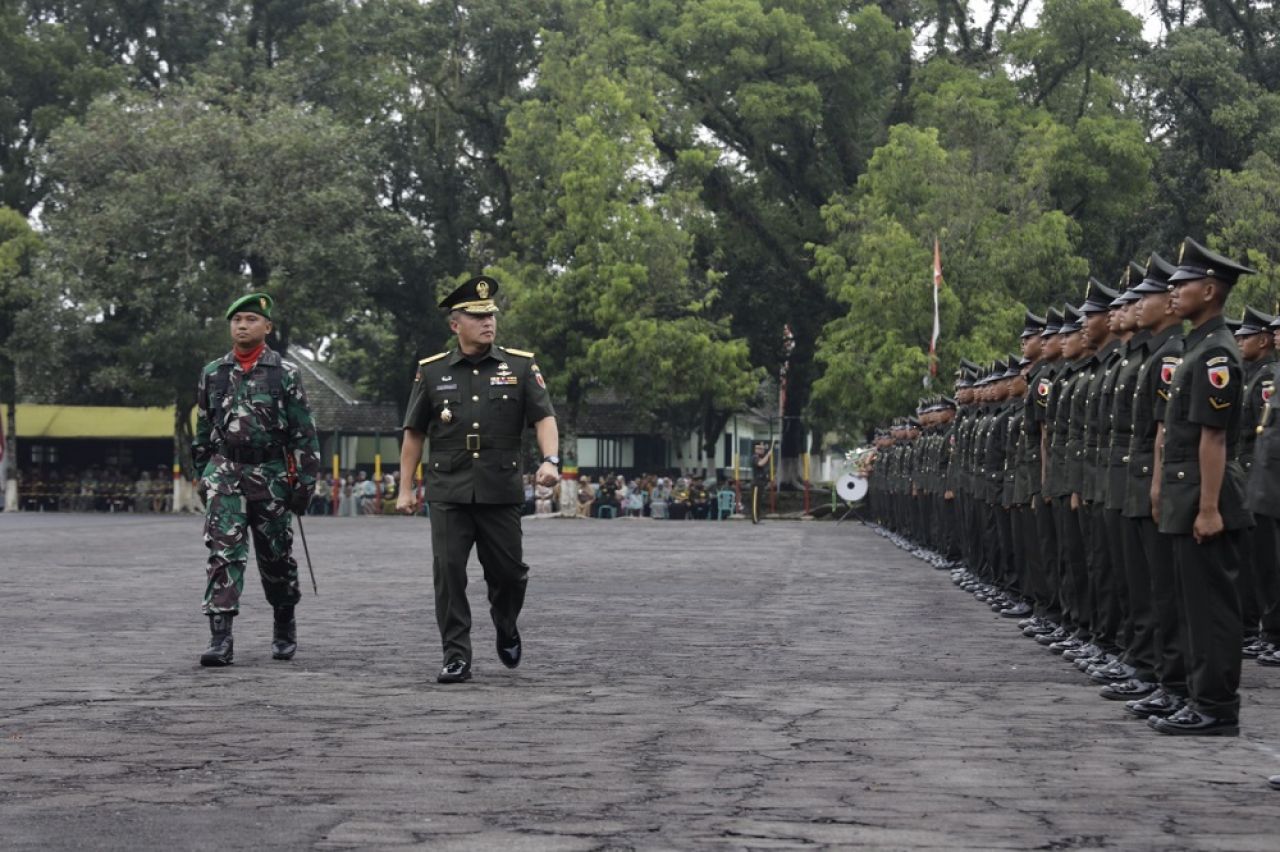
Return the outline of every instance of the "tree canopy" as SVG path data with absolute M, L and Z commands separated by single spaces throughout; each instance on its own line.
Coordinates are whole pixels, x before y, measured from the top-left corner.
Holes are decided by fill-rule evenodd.
M 610 393 L 657 432 L 714 440 L 730 412 L 766 403 L 785 356 L 779 344 L 784 324 L 794 331 L 782 432 L 784 464 L 831 432 L 849 438 L 912 403 L 928 371 L 933 243 L 942 249 L 940 374 L 964 357 L 984 360 L 1014 350 L 1021 311 L 1079 299 L 1089 274 L 1114 284 L 1128 263 L 1192 235 L 1261 269 L 1234 292 L 1229 309 L 1274 309 L 1280 286 L 1274 247 L 1280 234 L 1280 14 L 1269 5 L 1217 0 L 1155 3 L 1146 22 L 1116 0 L 970 3 L 831 0 L 476 0 L 467 4 L 410 0 L 222 0 L 78 3 L 15 0 L 0 4 L 0 254 L 0 397 L 96 402 L 190 402 L 197 368 L 226 346 L 221 312 L 233 294 L 266 288 L 281 304 L 278 345 L 307 347 L 374 399 L 405 402 L 415 361 L 448 345 L 448 329 L 435 307 L 440 291 L 486 269 L 502 280 L 502 339 L 538 353 L 570 435 L 594 398 Z

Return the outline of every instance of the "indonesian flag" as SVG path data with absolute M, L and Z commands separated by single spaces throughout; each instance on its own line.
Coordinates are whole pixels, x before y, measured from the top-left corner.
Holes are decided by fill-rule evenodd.
M 936 346 L 940 333 L 939 300 L 939 291 L 943 281 L 940 254 L 940 243 L 935 237 L 933 268 L 933 325 L 929 351 L 930 361 L 929 367 L 931 375 L 937 376 L 937 363 Z

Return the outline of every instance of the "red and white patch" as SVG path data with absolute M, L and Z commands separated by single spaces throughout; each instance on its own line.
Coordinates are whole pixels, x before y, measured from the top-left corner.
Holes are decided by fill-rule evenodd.
M 1176 369 L 1176 364 L 1166 362 L 1161 365 L 1160 376 L 1161 382 L 1167 385 L 1171 383 Z
M 1051 383 L 1047 378 L 1039 380 L 1037 387 L 1037 394 L 1042 397 L 1046 397 L 1050 394 L 1051 388 Z
M 543 376 L 540 372 L 534 373 L 536 383 L 540 386 L 538 387 L 545 389 L 546 385 Z
M 1207 371 L 1209 381 L 1212 386 L 1219 389 L 1227 387 L 1230 380 L 1230 371 L 1229 366 L 1221 366 L 1209 367 Z
M 1266 382 L 1262 385 L 1261 398 L 1264 403 L 1269 403 L 1274 393 L 1274 386 L 1273 382 Z

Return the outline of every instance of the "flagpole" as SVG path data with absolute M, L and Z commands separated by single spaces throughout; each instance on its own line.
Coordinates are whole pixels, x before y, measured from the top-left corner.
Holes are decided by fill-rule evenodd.
M 934 246 L 933 271 L 933 323 L 929 354 L 929 370 L 930 376 L 936 376 L 938 367 L 937 344 L 940 334 L 939 293 L 942 282 L 942 273 L 939 238 L 935 237 Z

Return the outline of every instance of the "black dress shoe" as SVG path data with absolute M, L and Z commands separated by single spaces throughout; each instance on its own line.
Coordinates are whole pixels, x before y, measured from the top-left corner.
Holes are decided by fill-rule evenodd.
M 1257 656 L 1256 661 L 1260 665 L 1273 667 L 1280 666 L 1280 648 L 1272 648 L 1271 650 L 1261 653 Z
M 1018 602 L 1001 611 L 1000 616 L 1007 618 L 1021 618 L 1032 612 L 1032 608 L 1027 602 Z
M 471 677 L 471 664 L 461 659 L 454 659 L 445 664 L 437 678 L 438 683 L 448 684 L 468 681 Z
M 1146 697 L 1155 692 L 1157 685 L 1153 683 L 1135 679 L 1131 679 L 1126 681 L 1109 684 L 1100 690 L 1101 697 L 1110 700 L 1119 700 L 1132 701 Z
M 1214 717 L 1186 707 L 1183 712 L 1163 719 L 1157 718 L 1148 723 L 1155 730 L 1163 734 L 1189 736 L 1239 736 L 1239 720 Z
M 1143 699 L 1126 702 L 1125 710 L 1135 716 L 1145 719 L 1153 717 L 1163 717 L 1175 714 L 1185 706 L 1185 700 L 1178 696 L 1167 693 L 1162 689 L 1157 689 L 1153 694 Z
M 1269 778 L 1268 781 L 1269 786 L 1274 790 L 1280 790 L 1280 775 L 1274 775 Z
M 509 634 L 499 628 L 497 632 L 497 639 L 496 644 L 498 657 L 504 666 L 510 669 L 515 668 L 521 663 L 522 649 L 521 639 L 517 629 L 513 629 Z

